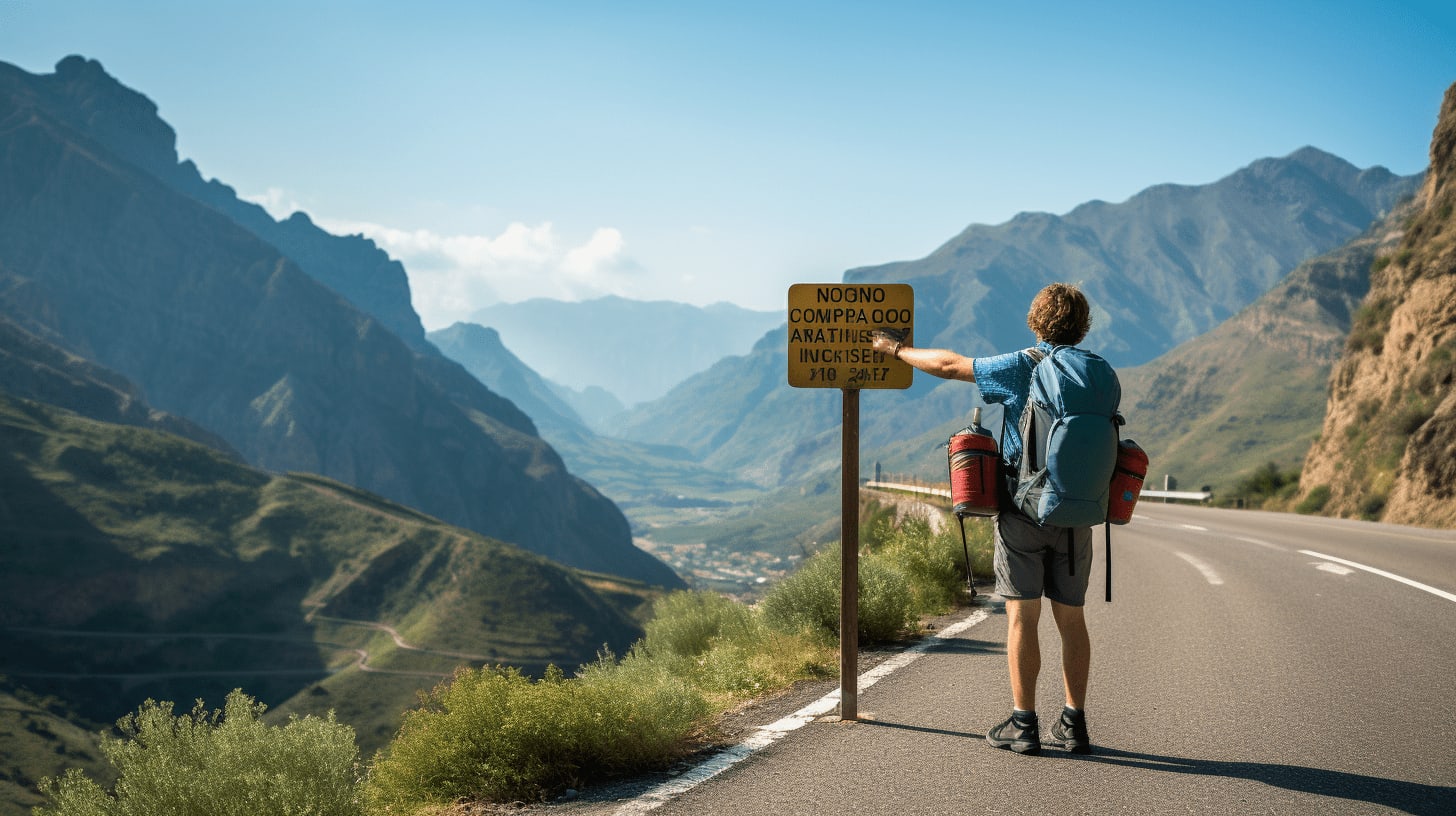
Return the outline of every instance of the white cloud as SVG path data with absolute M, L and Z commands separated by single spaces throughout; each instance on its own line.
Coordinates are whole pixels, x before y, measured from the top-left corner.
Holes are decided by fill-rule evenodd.
M 260 205 L 276 220 L 284 220 L 295 212 L 305 208 L 291 196 L 292 194 L 281 188 L 271 187 L 261 194 L 249 195 L 239 194 L 239 199 Z
M 513 302 L 539 296 L 572 301 L 614 294 L 629 297 L 642 297 L 643 269 L 625 254 L 626 243 L 619 229 L 599 227 L 585 243 L 572 247 L 557 234 L 550 221 L 533 227 L 516 221 L 498 235 L 446 235 L 423 229 L 405 230 L 374 223 L 317 219 L 320 226 L 337 234 L 362 233 L 404 264 L 409 276 L 414 305 L 427 329 L 434 330 L 468 318 L 475 310 L 498 301 Z

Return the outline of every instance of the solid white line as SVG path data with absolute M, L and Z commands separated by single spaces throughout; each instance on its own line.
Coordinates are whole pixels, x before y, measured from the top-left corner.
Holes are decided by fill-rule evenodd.
M 1223 584 L 1222 578 L 1207 564 L 1191 555 L 1174 550 L 1174 554 L 1178 556 L 1196 568 L 1205 578 L 1209 584 L 1215 586 Z
M 1324 554 L 1310 550 L 1299 550 L 1300 553 L 1327 560 L 1372 573 L 1430 593 L 1456 603 L 1456 594 L 1450 593 L 1387 571 L 1352 561 Z
M 615 816 L 632 816 L 649 812 L 724 771 L 791 732 L 836 709 L 840 701 L 840 689 L 835 689 L 797 712 L 768 725 L 761 726 L 743 742 L 722 751 L 672 780 L 657 786 L 621 806 L 614 812 Z M 862 691 L 921 657 L 938 640 L 949 639 L 987 619 L 990 611 L 981 609 L 899 654 L 881 663 L 858 677 L 858 690 Z

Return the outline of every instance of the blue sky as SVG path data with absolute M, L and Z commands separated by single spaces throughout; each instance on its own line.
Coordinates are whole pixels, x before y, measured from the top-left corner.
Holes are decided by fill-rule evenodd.
M 922 257 L 972 223 L 999 223 L 1026 209 L 1062 213 L 1089 199 L 1121 201 L 1153 183 L 1209 183 L 1255 160 L 1314 145 L 1364 167 L 1380 164 L 1404 175 L 1422 170 L 1442 93 L 1456 78 L 1456 12 L 1428 2 L 994 3 L 293 2 L 0 0 L 0 59 L 43 74 L 68 53 L 98 59 L 117 79 L 149 96 L 177 131 L 180 154 L 280 216 L 299 207 L 332 230 L 367 233 L 406 264 L 425 325 L 439 328 L 490 302 L 539 296 L 580 299 L 606 294 L 781 310 L 791 283 L 838 280 L 846 268 Z

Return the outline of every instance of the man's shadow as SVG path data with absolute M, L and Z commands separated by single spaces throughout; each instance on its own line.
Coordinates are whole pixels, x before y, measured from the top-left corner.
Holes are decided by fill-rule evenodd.
M 1082 755 L 1065 752 L 1055 746 L 1044 746 L 1052 749 L 1041 753 L 1041 758 L 1060 758 L 1117 765 L 1144 770 L 1206 776 L 1246 779 L 1289 790 L 1365 802 L 1394 809 L 1417 816 L 1451 816 L 1456 798 L 1456 787 L 1433 785 L 1289 764 L 1194 759 L 1147 753 L 1132 752 L 1095 745 L 1092 754 Z M 882 721 L 864 721 L 866 725 L 893 728 L 983 741 L 985 735 Z

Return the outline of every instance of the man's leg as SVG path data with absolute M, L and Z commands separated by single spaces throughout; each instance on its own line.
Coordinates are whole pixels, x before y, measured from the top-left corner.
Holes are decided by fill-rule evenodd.
M 1086 754 L 1092 751 L 1084 708 L 1090 664 L 1090 642 L 1083 607 L 1066 605 L 1052 600 L 1051 606 L 1062 644 L 1062 662 L 1066 707 L 1051 729 L 1051 739 L 1073 753 Z
M 1007 649 L 1010 681 L 1014 707 L 1026 711 L 1035 711 L 1036 685 L 1041 662 L 1038 633 L 1039 618 L 1042 605 L 1041 597 L 1027 600 L 1017 600 L 1007 599 L 1005 603 L 1008 622 Z
M 1083 607 L 1066 605 L 1051 600 L 1052 613 L 1059 631 L 1062 647 L 1062 663 L 1066 705 L 1079 710 L 1084 708 L 1089 675 L 1091 647 Z

